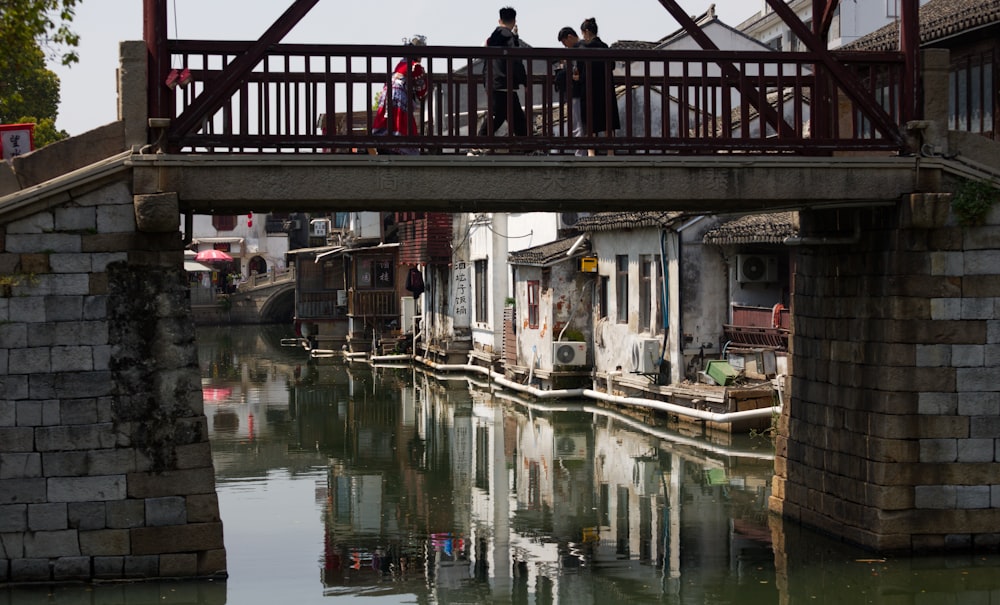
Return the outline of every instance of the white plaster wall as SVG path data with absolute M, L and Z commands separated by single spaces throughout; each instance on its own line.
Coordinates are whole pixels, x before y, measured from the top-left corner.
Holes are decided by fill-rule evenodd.
M 592 332 L 593 308 L 596 304 L 594 297 L 594 280 L 591 274 L 581 273 L 578 269 L 578 259 L 568 259 L 551 267 L 548 286 L 543 282 L 540 291 L 538 328 L 530 328 L 528 324 L 527 282 L 533 280 L 543 281 L 541 267 L 519 266 L 516 287 L 518 365 L 548 370 L 553 370 L 552 344 L 562 336 L 566 341 L 568 331 L 580 331 L 588 343 L 588 349 L 593 347 Z
M 487 318 L 472 317 L 471 329 L 475 348 L 491 348 L 497 354 L 502 350 L 502 333 L 503 309 L 506 298 L 513 295 L 513 276 L 507 261 L 508 254 L 554 241 L 557 236 L 558 213 L 497 213 L 467 214 L 468 224 L 467 236 L 455 241 L 468 241 L 469 277 L 473 287 L 471 301 L 473 310 L 477 294 L 474 290 L 474 261 L 487 259 L 487 281 L 489 285 Z
M 246 277 L 249 273 L 247 265 L 254 256 L 262 256 L 270 269 L 284 269 L 286 265 L 284 257 L 288 249 L 288 238 L 286 234 L 275 235 L 265 233 L 266 214 L 254 214 L 252 227 L 247 227 L 248 215 L 238 215 L 235 228 L 230 231 L 219 231 L 214 228 L 211 215 L 193 215 L 191 238 L 243 238 L 242 246 L 237 242 L 232 243 L 232 256 L 241 262 L 241 273 Z M 201 248 L 210 248 L 211 244 L 203 244 Z
M 721 221 L 716 217 L 702 217 L 684 225 L 681 230 L 681 279 L 680 298 L 681 316 L 680 329 L 681 345 L 686 367 L 694 357 L 702 355 L 718 356 L 721 352 L 722 325 L 728 321 L 730 293 L 728 285 L 728 267 L 719 247 L 701 244 L 705 233 Z
M 608 276 L 608 312 L 605 318 L 599 318 L 599 304 L 596 300 L 593 306 L 594 338 L 593 350 L 595 369 L 600 372 L 615 371 L 619 366 L 625 373 L 631 370 L 633 346 L 641 334 L 648 338 L 655 336 L 647 329 L 643 330 L 638 326 L 639 312 L 639 256 L 659 254 L 660 246 L 659 231 L 654 229 L 641 229 L 627 232 L 594 232 L 591 237 L 592 246 L 598 259 L 598 276 Z M 624 254 L 629 255 L 628 323 L 618 323 L 616 271 L 616 256 Z
M 890 17 L 887 2 L 893 2 L 895 15 L 899 13 L 899 0 L 867 0 L 858 2 L 840 2 L 840 37 L 829 40 L 829 48 L 834 49 L 849 43 L 880 28 L 893 21 L 896 17 Z M 767 18 L 756 21 L 748 20 L 750 24 L 743 32 L 764 43 L 780 35 L 784 38 L 784 50 L 788 50 L 788 36 L 789 28 L 763 1 L 760 15 L 767 14 Z M 812 3 L 807 0 L 800 0 L 791 4 L 792 8 L 803 22 L 812 20 Z M 929 0 L 920 0 L 921 6 Z
M 728 320 L 729 298 L 726 262 L 718 248 L 701 244 L 704 233 L 717 224 L 717 218 L 703 217 L 678 226 L 679 233 L 668 234 L 666 255 L 662 261 L 667 270 L 667 285 L 668 337 L 664 359 L 671 362 L 671 382 L 678 382 L 684 378 L 686 368 L 697 355 L 719 355 L 723 323 Z M 598 275 L 608 276 L 608 316 L 600 319 L 598 301 L 593 304 L 594 364 L 599 373 L 621 370 L 626 373 L 632 372 L 632 352 L 638 340 L 653 339 L 663 343 L 662 318 L 655 313 L 655 298 L 660 295 L 654 278 L 650 327 L 639 326 L 639 296 L 640 256 L 661 256 L 660 233 L 658 229 L 649 228 L 626 232 L 592 233 L 592 246 L 598 258 Z M 615 258 L 621 254 L 629 255 L 628 323 L 618 323 Z

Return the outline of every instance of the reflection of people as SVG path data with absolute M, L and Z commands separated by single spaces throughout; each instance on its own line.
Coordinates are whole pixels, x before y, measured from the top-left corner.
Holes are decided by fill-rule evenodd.
M 576 62 L 564 61 L 555 73 L 555 86 L 557 91 L 561 92 L 570 99 L 570 120 L 572 124 L 572 137 L 582 137 L 584 133 L 584 127 L 581 116 L 581 100 L 583 96 L 578 67 Z M 572 27 L 563 27 L 558 33 L 558 40 L 565 48 L 578 48 L 581 44 L 580 38 Z M 582 150 L 576 150 L 575 155 L 586 155 Z M 569 77 L 570 85 L 567 90 L 567 77 Z
M 508 74 L 508 58 L 494 58 L 489 65 L 484 63 L 485 86 L 490 90 L 491 100 L 491 119 L 484 119 L 477 130 L 480 136 L 493 135 L 507 120 L 508 93 L 511 98 L 512 111 L 509 128 L 518 136 L 527 136 L 527 120 L 518 93 L 518 87 L 528 84 L 524 63 L 519 60 L 509 62 L 514 73 Z M 516 10 L 510 7 L 504 7 L 499 10 L 499 23 L 486 42 L 487 47 L 506 47 L 511 48 L 520 46 L 516 25 Z M 485 152 L 479 150 L 471 150 L 468 155 L 479 155 Z M 488 131 L 492 120 L 492 132 Z
M 586 62 L 579 68 L 589 100 L 589 107 L 582 107 L 582 116 L 587 132 L 595 136 L 604 132 L 617 130 L 621 128 L 614 91 L 614 84 L 612 78 L 612 66 L 607 61 L 594 60 Z M 598 37 L 598 27 L 595 18 L 588 18 L 581 25 L 583 40 L 581 47 L 591 49 L 601 48 L 606 49 L 610 47 Z M 608 118 L 609 112 L 611 120 L 609 125 Z M 589 154 L 594 155 L 592 149 Z
M 414 101 L 422 100 L 428 92 L 428 84 L 426 72 L 420 63 L 420 57 L 408 56 L 400 60 L 392 72 L 389 83 L 381 92 L 372 125 L 372 134 L 377 135 L 407 136 L 418 134 L 417 124 L 413 114 Z M 412 55 L 415 47 L 426 46 L 425 36 L 415 36 L 406 42 L 407 53 Z M 390 148 L 387 153 L 406 154 L 418 154 L 420 150 L 413 148 Z

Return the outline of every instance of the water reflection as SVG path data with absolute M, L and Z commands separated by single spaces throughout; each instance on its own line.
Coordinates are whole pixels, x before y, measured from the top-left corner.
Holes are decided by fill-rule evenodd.
M 123 603 L 203 605 L 278 603 L 305 605 L 357 598 L 369 603 L 587 603 L 604 602 L 692 604 L 899 604 L 1000 602 L 1000 562 L 994 557 L 879 558 L 774 519 L 766 513 L 774 458 L 767 439 L 711 440 L 626 415 L 619 410 L 581 401 L 539 405 L 453 375 L 433 376 L 414 369 L 309 362 L 301 350 L 280 347 L 284 329 L 200 329 L 200 360 L 230 571 L 228 582 L 171 582 L 134 585 L 0 589 L 0 605 Z
M 410 368 L 378 368 L 333 362 L 309 363 L 287 350 L 264 365 L 259 358 L 240 371 L 238 360 L 255 346 L 233 342 L 229 334 L 214 347 L 202 340 L 206 388 L 227 394 L 218 403 L 207 402 L 221 492 L 230 479 L 282 469 L 303 474 L 323 464 L 316 495 L 323 526 L 320 576 L 323 595 L 394 595 L 441 602 L 496 600 L 526 603 L 591 601 L 608 593 L 627 601 L 663 600 L 685 594 L 695 602 L 705 602 L 704 590 L 681 581 L 684 569 L 712 581 L 775 576 L 766 509 L 773 457 L 765 440 L 710 445 L 665 428 L 650 427 L 614 410 L 584 403 L 537 404 L 473 386 L 453 376 L 435 376 Z M 767 603 L 776 597 L 773 581 L 753 586 Z M 253 376 L 282 376 L 284 395 Z M 227 538 L 234 531 L 226 518 Z

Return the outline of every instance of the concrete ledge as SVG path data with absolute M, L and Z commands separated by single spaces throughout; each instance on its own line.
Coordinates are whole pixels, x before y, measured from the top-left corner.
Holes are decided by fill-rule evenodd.
M 923 159 L 908 157 L 832 157 L 818 163 L 815 159 L 761 156 L 622 156 L 570 159 L 557 157 L 493 156 L 489 159 L 448 156 L 410 156 L 327 155 L 255 154 L 251 157 L 229 154 L 150 154 L 130 156 L 128 165 L 134 168 L 135 195 L 177 191 L 183 211 L 243 213 L 290 206 L 303 211 L 336 208 L 346 210 L 410 210 L 456 212 L 553 210 L 554 204 L 565 205 L 567 187 L 574 189 L 573 208 L 579 210 L 687 210 L 703 212 L 729 212 L 771 210 L 817 205 L 894 205 L 945 164 L 945 160 Z
M 958 153 L 960 158 L 970 160 L 981 165 L 979 168 L 996 172 L 1000 172 L 1000 144 L 981 135 L 962 131 L 948 131 L 948 144 L 950 154 Z
M 37 185 L 70 172 L 90 165 L 125 151 L 124 140 L 124 125 L 117 121 L 76 136 L 56 142 L 30 153 L 19 156 L 12 161 L 13 170 L 22 189 Z

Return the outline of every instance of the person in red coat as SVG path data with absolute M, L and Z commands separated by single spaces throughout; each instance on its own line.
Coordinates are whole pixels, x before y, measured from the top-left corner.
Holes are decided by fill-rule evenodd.
M 425 97 L 429 88 L 427 75 L 417 56 L 409 56 L 399 60 L 390 77 L 390 81 L 380 93 L 372 125 L 372 135 L 411 136 L 418 134 L 418 128 L 413 113 L 415 103 Z M 419 149 L 410 147 L 380 149 L 380 153 L 401 154 L 419 154 Z M 412 55 L 413 47 L 426 46 L 425 36 L 415 36 L 406 42 L 407 52 Z

